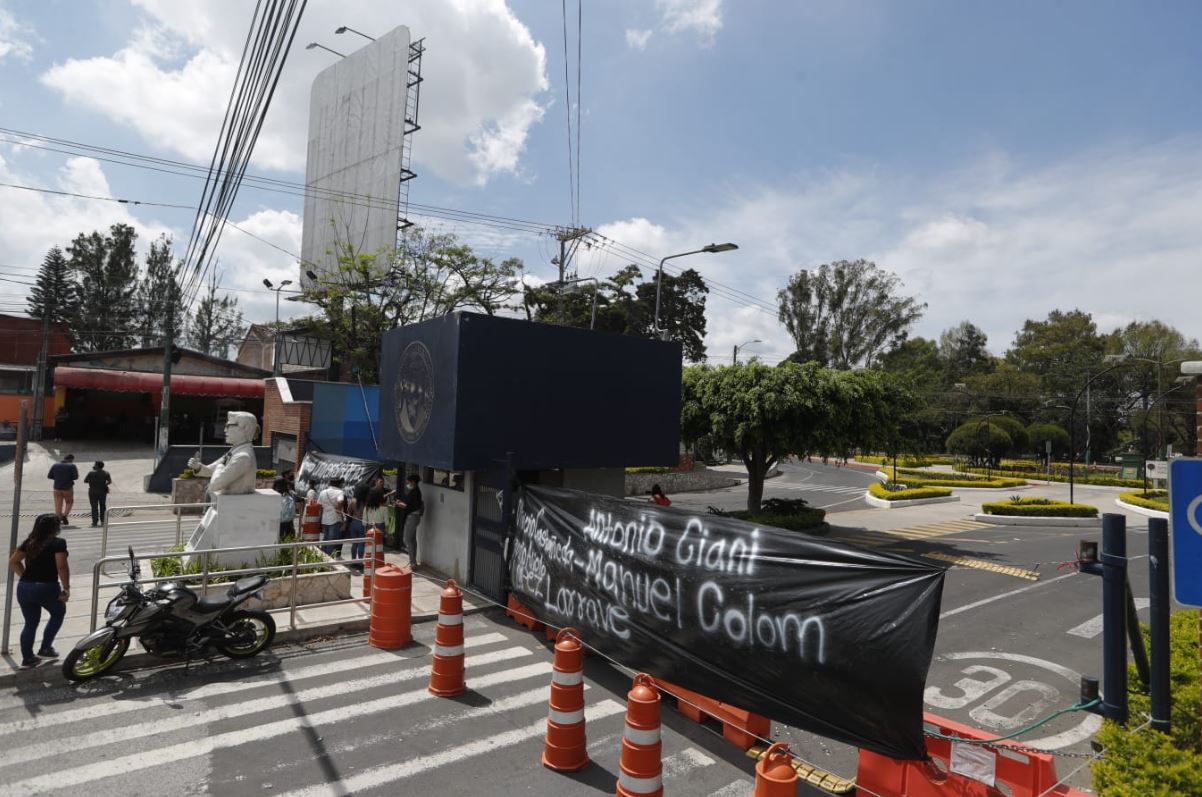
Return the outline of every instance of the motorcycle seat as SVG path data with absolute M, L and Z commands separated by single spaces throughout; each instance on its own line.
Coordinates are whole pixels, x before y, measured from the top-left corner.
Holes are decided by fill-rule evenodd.
M 247 577 L 237 580 L 228 593 L 231 597 L 235 595 L 240 595 L 256 591 L 265 585 L 269 579 L 264 575 L 256 575 Z
M 203 596 L 198 598 L 194 606 L 195 611 L 202 614 L 209 614 L 223 609 L 228 606 L 229 602 L 228 598 L 224 596 L 217 597 L 211 596 Z

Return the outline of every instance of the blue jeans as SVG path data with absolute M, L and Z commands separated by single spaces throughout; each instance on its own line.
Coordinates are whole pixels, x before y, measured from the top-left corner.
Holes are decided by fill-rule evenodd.
M 322 540 L 328 542 L 342 540 L 341 522 L 337 522 L 330 524 L 322 524 Z M 322 551 L 328 556 L 334 556 L 336 552 L 341 555 L 342 545 L 340 542 L 336 545 L 322 545 Z
M 43 608 L 49 613 L 50 617 L 43 633 L 41 649 L 52 648 L 54 639 L 62 625 L 66 611 L 66 604 L 59 600 L 61 592 L 58 583 L 20 581 L 17 586 L 16 595 L 25 623 L 24 627 L 20 635 L 20 645 L 24 661 L 34 659 L 34 643 Z
M 348 538 L 354 538 L 364 537 L 365 529 L 362 520 L 352 518 L 349 522 L 348 527 Z M 351 544 L 351 560 L 362 559 L 364 555 L 365 543 L 360 542 Z

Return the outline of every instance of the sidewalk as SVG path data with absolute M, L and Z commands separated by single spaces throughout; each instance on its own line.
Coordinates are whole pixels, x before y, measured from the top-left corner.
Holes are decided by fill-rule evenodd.
M 370 607 L 367 602 L 332 606 L 298 607 L 296 614 L 296 630 L 289 628 L 289 608 L 271 610 L 277 625 L 276 642 L 297 641 L 332 634 L 367 630 L 370 622 Z M 61 659 L 47 662 L 38 667 L 25 670 L 20 669 L 19 635 L 23 626 L 22 618 L 14 597 L 9 654 L 0 654 L 0 685 L 34 682 L 58 683 L 62 682 Z M 73 577 L 72 596 L 63 625 L 55 642 L 55 648 L 64 656 L 81 639 L 89 633 L 91 611 L 92 577 L 90 571 Z M 412 620 L 413 624 L 435 620 L 438 614 L 440 595 L 446 580 L 442 575 L 424 567 L 412 578 Z M 154 657 L 142 650 L 135 641 L 117 670 L 171 663 L 175 660 Z M 480 611 L 490 605 L 463 591 L 464 614 Z M 99 595 L 97 612 L 100 616 L 117 589 L 102 588 Z M 384 557 L 389 564 L 408 566 L 408 556 L 402 553 L 387 552 Z M 351 596 L 362 598 L 362 576 L 352 574 Z M 117 585 L 124 583 L 125 575 L 106 578 L 106 583 Z M 98 617 L 97 628 L 103 625 L 102 617 Z M 40 644 L 40 631 L 35 644 Z

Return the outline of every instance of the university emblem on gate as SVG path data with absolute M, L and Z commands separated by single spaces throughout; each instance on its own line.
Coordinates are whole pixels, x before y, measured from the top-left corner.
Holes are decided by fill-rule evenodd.
M 434 386 L 432 357 L 425 344 L 416 341 L 408 344 L 402 353 L 394 389 L 397 427 L 405 443 L 415 444 L 423 435 L 428 425 L 433 408 Z

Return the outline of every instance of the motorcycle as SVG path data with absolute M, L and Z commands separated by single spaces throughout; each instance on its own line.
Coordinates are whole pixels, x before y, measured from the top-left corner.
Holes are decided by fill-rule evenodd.
M 61 670 L 66 679 L 79 682 L 96 677 L 112 669 L 127 652 L 131 639 L 138 637 L 143 648 L 153 655 L 169 658 L 192 657 L 211 646 L 230 658 L 248 658 L 256 655 L 272 644 L 276 631 L 274 619 L 267 612 L 239 608 L 242 603 L 260 591 L 269 579 L 261 574 L 240 579 L 221 597 L 200 596 L 180 583 L 165 582 L 143 590 L 138 583 L 140 570 L 130 546 L 129 580 L 105 609 L 105 625 L 78 642 L 64 660 Z

